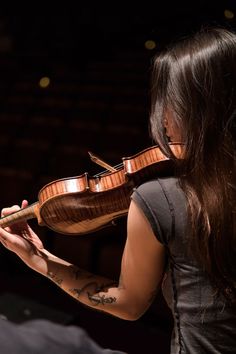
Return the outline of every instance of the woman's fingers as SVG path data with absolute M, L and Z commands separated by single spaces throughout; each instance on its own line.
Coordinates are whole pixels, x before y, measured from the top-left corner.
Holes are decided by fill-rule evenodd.
M 27 200 L 23 200 L 21 204 L 21 207 L 18 205 L 14 205 L 10 207 L 3 208 L 1 212 L 1 217 L 3 217 L 11 214 L 19 210 L 28 206 L 28 202 Z
M 28 202 L 27 200 L 23 200 L 21 204 L 21 209 L 19 205 L 14 205 L 10 207 L 3 208 L 1 212 L 1 217 L 5 217 L 22 209 L 27 207 L 28 206 Z M 9 232 L 13 232 L 18 233 L 22 228 L 26 228 L 26 226 L 25 222 L 20 221 L 22 222 L 17 222 L 11 226 L 7 227 L 3 227 Z
M 24 208 L 28 206 L 28 201 L 27 200 L 23 200 L 21 206 L 21 208 Z
M 14 205 L 11 207 L 7 207 L 2 209 L 1 212 L 1 217 L 5 217 L 11 214 L 20 210 L 20 207 L 18 205 Z M 11 228 L 9 227 L 5 227 L 5 230 L 9 232 L 11 232 Z
M 11 207 L 7 207 L 2 209 L 1 213 L 1 217 L 3 217 L 11 214 L 21 209 L 20 208 L 18 205 L 14 205 Z

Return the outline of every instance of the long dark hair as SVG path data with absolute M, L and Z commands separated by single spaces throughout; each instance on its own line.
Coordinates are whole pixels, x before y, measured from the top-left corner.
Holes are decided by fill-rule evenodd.
M 167 156 L 175 160 L 178 168 L 181 185 L 186 194 L 189 207 L 189 212 L 191 223 L 191 242 L 196 256 L 204 269 L 209 275 L 218 292 L 224 294 L 226 298 L 234 302 L 236 298 L 236 35 L 231 31 L 220 28 L 207 28 L 190 37 L 182 40 L 157 56 L 154 62 L 152 81 L 152 97 L 150 123 L 152 136 Z M 167 108 L 173 112 L 174 123 L 181 131 L 184 144 L 184 156 L 180 163 L 171 152 L 163 123 L 164 116 Z

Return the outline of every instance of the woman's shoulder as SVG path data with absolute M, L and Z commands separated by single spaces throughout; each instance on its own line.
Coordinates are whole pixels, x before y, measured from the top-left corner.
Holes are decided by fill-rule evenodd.
M 185 210 L 185 202 L 183 192 L 180 187 L 178 179 L 173 177 L 162 177 L 150 180 L 136 187 L 133 192 L 131 197 L 143 211 L 149 221 L 156 236 L 160 242 L 167 244 L 173 232 L 173 219 L 179 212 L 179 210 Z
M 180 186 L 179 179 L 175 177 L 157 177 L 159 178 L 152 179 L 145 182 L 134 188 L 134 193 L 137 193 L 145 197 L 149 196 L 154 197 L 152 196 L 156 196 L 159 194 L 170 195 L 177 192 L 180 194 L 184 194 Z

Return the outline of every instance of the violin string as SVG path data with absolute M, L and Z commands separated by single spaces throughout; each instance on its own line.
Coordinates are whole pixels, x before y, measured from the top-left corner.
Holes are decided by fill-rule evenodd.
M 98 177 L 106 173 L 110 173 L 112 172 L 108 170 L 104 170 L 100 172 L 95 175 L 95 177 Z M 123 168 L 123 163 L 120 163 L 114 166 L 113 167 L 117 170 L 119 170 L 122 166 Z

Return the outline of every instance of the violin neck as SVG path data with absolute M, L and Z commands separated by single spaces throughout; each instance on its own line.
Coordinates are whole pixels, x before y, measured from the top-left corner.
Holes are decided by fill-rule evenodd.
M 37 217 L 38 203 L 38 202 L 35 203 L 27 207 L 13 213 L 4 217 L 0 218 L 0 226 L 4 228 L 18 222 L 22 221 L 26 221 Z

